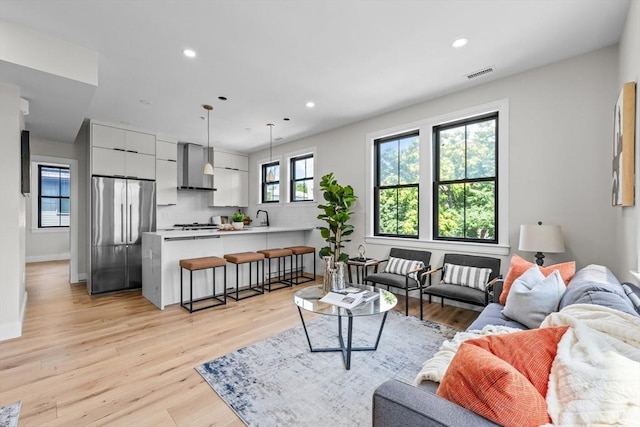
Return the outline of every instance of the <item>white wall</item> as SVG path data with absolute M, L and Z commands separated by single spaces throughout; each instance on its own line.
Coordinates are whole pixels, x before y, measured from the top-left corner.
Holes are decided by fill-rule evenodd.
M 70 235 L 69 228 L 53 229 L 38 229 L 38 165 L 43 164 L 70 167 L 73 160 L 65 157 L 42 156 L 34 153 L 34 149 L 41 141 L 35 142 L 32 137 L 31 174 L 31 193 L 26 202 L 26 263 L 66 259 L 70 259 Z M 71 203 L 78 202 L 72 198 Z M 71 220 L 78 219 L 71 217 Z
M 0 201 L 0 270 L 0 340 L 17 337 L 22 334 L 22 323 L 26 306 L 27 296 L 25 288 L 25 197 L 21 194 L 20 161 L 20 133 L 24 124 L 20 109 L 20 90 L 17 86 L 0 83 L 0 183 Z
M 640 126 L 640 92 L 636 86 L 635 169 L 635 207 L 614 207 L 615 221 L 615 236 L 618 243 L 617 252 L 616 269 L 619 280 L 640 282 L 631 275 L 630 270 L 638 271 L 640 267 L 640 207 L 640 162 Z M 631 81 L 638 83 L 640 72 L 640 1 L 632 1 L 630 7 L 623 33 L 619 46 L 619 64 L 618 93 L 623 83 Z
M 617 96 L 617 47 L 614 46 L 399 110 L 315 136 L 273 147 L 274 156 L 280 156 L 309 147 L 316 147 L 317 178 L 332 171 L 342 185 L 350 184 L 362 200 L 372 191 L 365 187 L 365 134 L 445 114 L 505 98 L 510 100 L 510 140 L 509 237 L 512 254 L 517 252 L 520 225 L 541 221 L 562 226 L 565 235 L 567 252 L 563 254 L 547 254 L 546 264 L 575 259 L 579 267 L 596 262 L 617 269 L 618 249 L 614 228 L 614 210 L 610 207 L 611 139 L 612 131 L 611 112 Z M 256 206 L 269 210 L 272 223 L 291 222 L 320 225 L 316 217 L 318 210 L 314 204 L 291 208 L 287 204 L 259 206 L 256 164 L 269 156 L 267 151 L 251 155 L 250 190 L 251 212 Z M 364 241 L 365 218 L 364 203 L 358 202 L 353 220 L 356 230 L 347 251 L 355 255 L 357 246 Z M 387 256 L 389 248 L 367 245 L 369 254 L 375 257 Z M 441 264 L 442 252 L 433 250 L 427 242 L 421 242 L 421 248 L 433 251 L 432 264 Z M 320 247 L 325 244 L 316 232 L 315 246 Z M 503 257 L 503 274 L 508 269 L 508 257 Z M 533 253 L 520 253 L 524 257 L 533 260 Z

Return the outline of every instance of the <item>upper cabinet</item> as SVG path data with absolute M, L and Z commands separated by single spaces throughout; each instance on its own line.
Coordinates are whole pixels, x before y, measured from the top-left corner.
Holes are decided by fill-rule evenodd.
M 91 156 L 92 174 L 97 175 L 124 177 L 155 180 L 156 176 L 156 135 L 123 129 L 96 123 L 91 123 Z
M 177 205 L 177 143 L 158 139 L 156 142 L 156 205 Z
M 217 190 L 213 192 L 212 201 L 212 206 L 223 206 L 244 207 L 248 207 L 248 156 L 218 151 L 214 151 L 213 159 L 214 171 L 214 186 Z
M 248 158 L 247 156 L 230 153 L 219 151 L 214 151 L 213 156 L 213 166 L 216 168 L 234 169 L 235 170 L 248 171 Z

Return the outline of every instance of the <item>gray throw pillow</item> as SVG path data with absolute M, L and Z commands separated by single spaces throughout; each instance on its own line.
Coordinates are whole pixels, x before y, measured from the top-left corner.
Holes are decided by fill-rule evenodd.
M 563 280 L 558 270 L 554 270 L 551 274 L 545 277 L 539 269 L 537 265 L 534 265 L 517 279 L 513 282 L 505 307 L 502 312 L 505 316 L 517 321 L 531 329 L 538 328 L 544 319 L 551 313 L 557 311 L 559 302 L 566 288 Z
M 630 283 L 622 283 L 622 287 L 625 293 L 629 299 L 632 303 L 636 311 L 640 314 L 640 288 Z

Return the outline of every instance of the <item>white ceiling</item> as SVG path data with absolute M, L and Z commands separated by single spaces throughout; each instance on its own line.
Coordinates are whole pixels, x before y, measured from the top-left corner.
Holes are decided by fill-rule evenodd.
M 151 130 L 167 138 L 206 144 L 205 102 L 215 106 L 211 114 L 211 145 L 242 152 L 257 151 L 269 146 L 268 122 L 276 123 L 273 131 L 274 145 L 304 137 L 579 54 L 617 43 L 621 34 L 629 4 L 628 0 L 301 0 L 235 0 L 231 1 L 163 0 L 109 1 L 83 0 L 0 0 L 0 18 L 98 52 L 99 58 L 99 83 L 87 110 L 78 113 L 73 94 L 61 97 L 56 91 L 38 90 L 43 85 L 23 75 L 20 82 L 35 113 L 39 103 L 53 103 L 57 109 L 74 110 L 73 120 L 51 120 L 52 112 L 27 115 L 26 124 L 45 139 L 57 134 L 62 142 L 71 142 L 83 117 Z M 497 71 L 469 81 L 464 75 L 493 65 Z M 461 36 L 470 40 L 463 49 L 452 49 L 451 43 Z M 186 46 L 198 51 L 195 59 L 185 58 L 181 52 Z M 310 99 L 317 105 L 311 110 L 304 105 Z M 13 78 L 3 71 L 1 82 Z M 224 103 L 218 96 L 229 97 Z

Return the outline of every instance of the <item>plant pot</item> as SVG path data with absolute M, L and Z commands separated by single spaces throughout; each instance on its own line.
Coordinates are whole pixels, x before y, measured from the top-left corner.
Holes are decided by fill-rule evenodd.
M 243 229 L 244 225 L 244 223 L 242 222 L 232 222 L 232 226 L 235 230 L 239 230 Z

